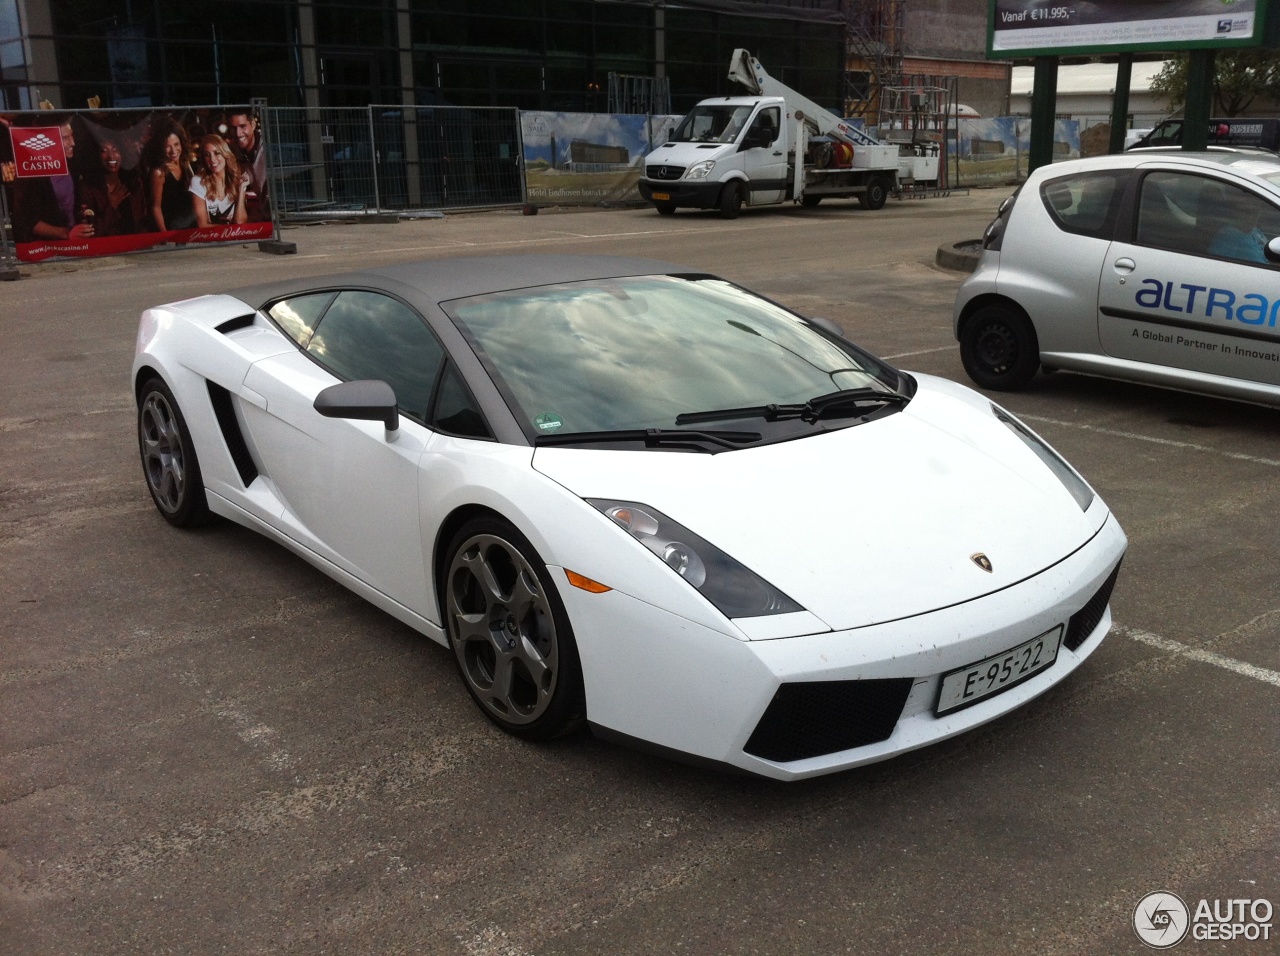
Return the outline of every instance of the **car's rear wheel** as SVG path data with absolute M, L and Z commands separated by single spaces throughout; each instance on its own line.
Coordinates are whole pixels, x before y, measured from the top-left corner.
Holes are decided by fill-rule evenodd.
M 199 464 L 191 435 L 181 411 L 168 386 L 157 376 L 146 381 L 139 395 L 138 429 L 141 460 L 149 492 L 160 514 L 171 524 L 178 527 L 192 527 L 205 523 L 210 517 Z
M 585 700 L 578 654 L 569 621 L 546 566 L 528 540 L 509 523 L 496 517 L 476 519 L 463 526 L 451 540 L 442 588 L 442 602 L 449 641 L 466 688 L 486 715 L 503 730 L 523 738 L 541 740 L 561 735 L 578 727 L 585 719 Z
M 653 205 L 659 214 L 666 216 L 673 215 L 677 208 L 674 203 L 666 201 L 654 201 Z
M 719 199 L 719 214 L 722 219 L 735 219 L 739 215 L 743 202 L 743 192 L 740 182 L 732 181 L 723 186 Z
M 1021 390 L 1031 381 L 1039 367 L 1038 342 L 1034 327 L 1024 312 L 1010 304 L 998 303 L 980 307 L 967 321 L 961 335 L 961 359 L 967 373 L 982 388 L 999 391 Z

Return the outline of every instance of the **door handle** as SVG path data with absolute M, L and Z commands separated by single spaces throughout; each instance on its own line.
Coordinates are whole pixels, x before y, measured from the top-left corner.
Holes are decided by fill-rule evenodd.
M 1125 257 L 1116 260 L 1113 266 L 1116 272 L 1125 275 L 1132 273 L 1136 268 L 1136 263 L 1131 258 Z
M 782 151 L 774 151 L 773 154 L 775 156 L 779 156 L 783 155 Z

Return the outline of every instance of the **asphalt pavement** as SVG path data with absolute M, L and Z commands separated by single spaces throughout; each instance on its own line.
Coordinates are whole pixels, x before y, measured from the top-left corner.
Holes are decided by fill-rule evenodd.
M 856 342 L 908 369 L 967 383 L 951 333 L 951 304 L 962 276 L 933 264 L 939 244 L 978 236 L 1007 190 L 898 202 L 872 213 L 851 203 L 746 212 L 732 223 L 691 211 L 664 218 L 649 210 L 493 212 L 411 222 L 288 228 L 297 256 L 264 256 L 252 246 L 170 252 L 24 270 L 21 281 L 0 284 L 0 954 L 416 953 L 503 956 L 567 954 L 1118 954 L 1147 952 L 1133 931 L 1133 910 L 1149 892 L 1170 891 L 1188 902 L 1280 901 L 1280 591 L 1280 411 L 1059 373 L 1001 399 L 1081 469 L 1118 516 L 1131 542 L 1112 604 L 1116 627 L 1072 678 L 1022 710 L 963 737 L 868 768 L 787 786 L 696 769 L 581 736 L 543 746 L 520 742 L 489 726 L 462 688 L 447 651 L 386 616 L 267 539 L 223 521 L 193 533 L 171 529 L 153 510 L 139 468 L 129 370 L 139 312 L 148 305 L 280 278 L 411 260 L 511 252 L 586 252 L 649 256 L 724 275 L 803 312 L 836 320 Z M 1176 952 L 1276 953 L 1275 941 L 1188 939 Z M 796 489 L 844 508 L 876 508 L 833 487 Z

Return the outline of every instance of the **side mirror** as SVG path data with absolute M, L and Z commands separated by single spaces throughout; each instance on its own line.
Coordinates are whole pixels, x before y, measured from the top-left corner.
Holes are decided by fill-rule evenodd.
M 1280 264 L 1280 235 L 1268 241 L 1264 249 L 1264 254 L 1268 262 L 1275 264 Z
M 315 397 L 313 408 L 323 417 L 375 421 L 382 421 L 386 429 L 388 440 L 394 440 L 398 432 L 398 412 L 395 392 L 389 384 L 380 380 L 357 380 L 337 384 L 324 389 Z

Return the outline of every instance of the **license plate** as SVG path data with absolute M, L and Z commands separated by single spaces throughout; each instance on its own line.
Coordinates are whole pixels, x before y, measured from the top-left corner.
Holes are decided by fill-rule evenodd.
M 669 193 L 663 192 L 653 192 L 651 195 L 654 200 L 665 201 L 669 201 L 671 197 Z
M 943 675 L 934 715 L 940 715 L 966 707 L 1009 689 L 1052 665 L 1056 661 L 1064 626 L 1059 626 L 1011 649 Z

